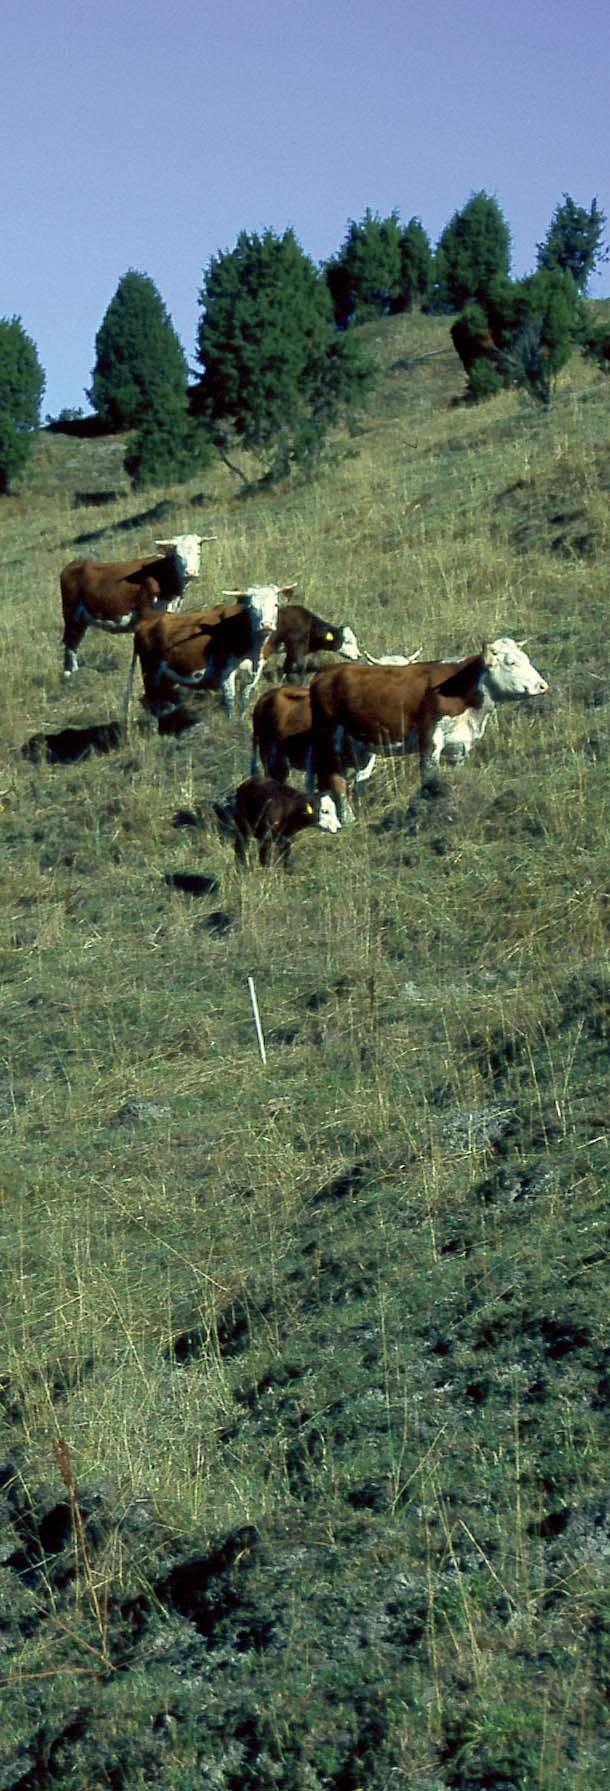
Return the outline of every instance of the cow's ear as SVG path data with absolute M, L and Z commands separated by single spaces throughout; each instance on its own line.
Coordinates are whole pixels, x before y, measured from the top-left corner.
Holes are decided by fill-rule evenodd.
M 491 664 L 493 656 L 491 645 L 487 642 L 483 642 L 482 649 L 482 655 L 483 663 L 486 667 Z
M 155 545 L 160 548 L 167 550 L 175 545 L 175 542 L 172 540 L 156 540 Z
M 297 588 L 296 583 L 291 583 L 278 588 L 279 595 L 284 596 L 290 596 Z

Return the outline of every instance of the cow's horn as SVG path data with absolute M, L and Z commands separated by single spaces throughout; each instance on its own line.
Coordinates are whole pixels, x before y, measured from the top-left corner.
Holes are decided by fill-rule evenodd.
M 221 594 L 230 597 L 243 597 L 247 595 L 247 590 L 223 590 Z

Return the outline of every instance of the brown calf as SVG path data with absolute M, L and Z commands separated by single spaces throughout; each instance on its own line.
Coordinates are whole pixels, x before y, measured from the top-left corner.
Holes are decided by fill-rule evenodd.
M 330 832 L 339 831 L 333 803 L 327 798 L 315 801 L 304 794 L 272 778 L 251 777 L 243 782 L 228 800 L 214 802 L 213 807 L 223 830 L 233 836 L 237 861 L 245 865 L 248 860 L 248 851 L 253 842 L 257 843 L 260 864 L 265 865 L 275 860 L 287 866 L 291 842 L 296 834 L 307 828 L 316 826 Z

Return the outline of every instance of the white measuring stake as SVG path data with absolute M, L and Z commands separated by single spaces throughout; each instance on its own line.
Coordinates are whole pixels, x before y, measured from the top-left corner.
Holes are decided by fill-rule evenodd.
M 259 1012 L 256 994 L 252 977 L 248 976 L 248 986 L 254 1021 L 260 1054 L 263 1065 L 267 1064 L 267 1056 Z

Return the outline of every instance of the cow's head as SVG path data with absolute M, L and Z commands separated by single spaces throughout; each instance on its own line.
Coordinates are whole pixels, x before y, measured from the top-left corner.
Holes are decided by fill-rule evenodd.
M 173 552 L 181 567 L 182 572 L 185 579 L 198 576 L 200 569 L 200 555 L 202 543 L 215 538 L 214 536 L 202 536 L 195 534 L 188 534 L 166 540 L 157 540 L 155 544 L 157 548 L 161 549 L 168 553 Z
M 360 656 L 357 640 L 354 632 L 348 625 L 344 625 L 340 632 L 337 650 L 342 658 L 351 661 L 357 661 Z
M 330 794 L 326 793 L 319 797 L 316 806 L 316 825 L 322 830 L 334 834 L 338 832 L 341 826 L 333 798 Z
M 498 701 L 521 697 L 543 695 L 548 689 L 548 685 L 534 666 L 520 644 L 507 637 L 501 637 L 484 647 L 483 652 L 487 678 L 492 695 Z
M 259 635 L 273 633 L 277 627 L 279 598 L 282 593 L 281 589 L 275 585 L 266 586 L 256 585 L 241 591 L 224 591 L 223 595 L 234 599 L 249 613 L 254 633 Z

